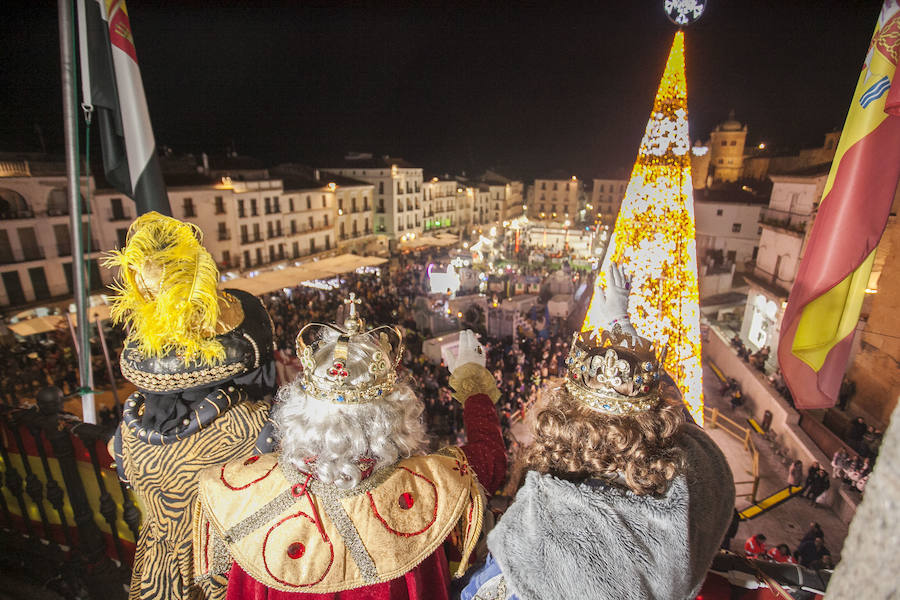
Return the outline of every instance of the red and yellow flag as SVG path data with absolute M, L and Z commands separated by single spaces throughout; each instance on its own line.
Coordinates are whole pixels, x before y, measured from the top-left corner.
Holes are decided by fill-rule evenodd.
M 900 1 L 885 0 L 857 86 L 808 243 L 783 318 L 778 353 L 781 370 L 798 408 L 823 408 L 834 404 L 847 363 L 877 245 L 885 228 L 900 175 L 900 78 L 894 78 L 897 65 L 900 60 Z

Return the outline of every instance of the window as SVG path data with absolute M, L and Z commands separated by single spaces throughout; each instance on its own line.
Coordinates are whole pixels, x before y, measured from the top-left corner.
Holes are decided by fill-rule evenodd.
M 222 196 L 217 196 L 214 198 L 215 206 L 215 215 L 225 214 L 226 210 L 225 211 L 224 200 Z
M 742 223 L 733 223 L 732 227 L 732 231 L 733 233 L 737 233 L 741 232 L 742 227 Z
M 725 147 L 726 145 L 727 147 L 727 142 L 728 141 L 724 140 L 721 142 L 721 146 Z
M 598 192 L 603 193 L 605 191 L 604 188 L 604 184 L 601 184 L 600 183 Z
M 28 269 L 29 275 L 34 293 L 37 300 L 45 299 L 50 297 L 50 290 L 47 281 L 45 272 L 43 267 L 34 267 Z
M 328 215 L 325 215 L 324 218 L 324 225 L 326 228 L 329 224 L 329 220 Z
M 267 239 L 274 237 L 273 221 L 272 223 L 271 221 L 267 223 Z
M 244 268 L 248 268 L 252 265 L 251 264 L 250 252 L 246 250 L 243 252 Z
M 239 218 L 245 218 L 246 215 L 244 199 L 239 199 L 238 202 L 238 214 Z
M 717 209 L 716 212 L 716 216 L 723 216 L 723 209 Z
M 308 225 L 310 230 L 314 229 L 314 219 L 311 215 L 309 218 L 308 216 Z
M 218 241 L 225 241 L 230 239 L 227 228 L 225 222 L 218 222 Z
M 254 237 L 253 241 L 257 242 L 262 240 L 261 239 L 260 224 L 258 223 L 254 223 L 253 227 L 254 233 Z
M 294 207 L 294 198 L 292 197 L 290 198 L 289 199 L 289 208 L 290 212 L 294 212 L 295 208 Z
M 293 258 L 298 258 L 300 254 L 299 249 L 299 242 L 294 241 L 296 242 L 293 242 L 292 247 Z
M 276 255 L 275 247 L 270 245 L 269 248 L 269 261 L 274 263 Z
M 263 261 L 262 250 L 260 247 L 256 248 L 256 263 L 257 265 L 262 264 Z
M 730 146 L 736 146 L 736 140 L 732 140 L 730 143 Z
M 382 194 L 384 193 L 384 182 L 382 181 L 383 182 L 379 182 L 379 193 Z
M 222 264 L 227 267 L 231 267 L 231 262 L 230 251 L 226 250 L 224 250 L 222 254 Z
M 117 197 L 113 197 L 111 200 L 111 220 L 115 221 L 118 220 L 124 220 L 128 219 L 124 212 L 121 198 Z
M 277 221 L 276 224 L 276 236 L 281 238 L 282 234 L 282 225 L 281 221 Z
M 257 198 L 252 198 L 250 199 L 251 205 L 251 216 L 258 216 Z
M 338 209 L 342 211 L 343 209 L 343 198 L 341 197 L 342 198 L 338 198 Z
M 326 197 L 324 194 L 321 196 L 322 204 L 322 208 L 325 208 L 326 206 Z
M 264 214 L 269 215 L 267 214 L 271 214 L 272 210 L 271 205 L 271 198 L 269 197 L 265 197 L 264 200 Z
M 762 229 L 763 229 L 760 225 L 758 228 L 758 235 L 761 235 L 762 233 Z
M 116 230 L 117 240 L 117 247 L 120 249 L 125 248 L 127 242 L 127 238 L 128 228 L 119 228 Z M 71 248 L 69 251 L 67 255 L 71 254 Z M 68 230 L 66 230 L 66 235 L 68 235 Z
M 330 249 L 331 245 L 330 240 L 330 236 L 328 235 L 326 235 L 325 240 L 325 248 L 326 250 Z
M 724 159 L 720 158 L 717 161 L 717 163 L 721 165 L 724 164 Z
M 553 185 L 553 189 L 554 191 L 558 190 L 558 183 L 554 182 Z
M 312 238 L 309 241 L 309 245 L 310 253 L 315 253 L 316 251 L 316 247 L 315 240 L 316 239 Z
M 309 195 L 307 195 L 306 200 L 307 209 L 310 210 L 311 208 L 311 196 Z
M 57 256 L 70 256 L 72 252 L 71 239 L 68 224 L 62 223 L 53 226 L 57 249 Z M 5 229 L 2 233 L 4 243 L 0 243 L 1 250 L 0 251 L 0 263 L 4 263 L 13 262 L 12 253 Z M 120 243 L 119 248 L 125 247 L 120 238 Z M 127 235 L 127 227 L 125 231 Z
M 282 212 L 281 211 L 280 206 L 280 200 L 278 196 L 273 197 L 273 212 L 278 213 Z
M 241 225 L 241 243 L 247 244 L 249 241 L 248 233 L 248 229 L 247 225 Z M 249 264 L 249 259 L 246 260 L 248 261 L 244 261 Z
M 185 218 L 191 218 L 196 216 L 195 208 L 193 204 L 192 198 L 186 196 L 183 200 L 183 209 Z
M 541 187 L 542 190 L 546 190 L 546 183 L 544 182 L 542 182 Z

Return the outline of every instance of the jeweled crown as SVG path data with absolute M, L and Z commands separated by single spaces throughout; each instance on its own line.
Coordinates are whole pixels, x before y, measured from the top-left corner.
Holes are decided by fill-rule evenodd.
M 659 382 L 663 372 L 660 364 L 665 361 L 666 346 L 656 349 L 653 343 L 643 338 L 630 335 L 622 330 L 620 325 L 616 323 L 611 330 L 591 330 L 574 334 L 572 344 L 566 362 L 568 372 L 565 387 L 572 396 L 593 410 L 614 415 L 631 415 L 648 410 L 655 405 L 659 397 Z
M 366 331 L 364 321 L 357 313 L 357 306 L 361 301 L 352 292 L 344 302 L 350 309 L 342 327 L 336 324 L 309 323 L 299 331 L 296 341 L 297 353 L 301 363 L 300 386 L 307 393 L 320 400 L 340 404 L 360 404 L 374 401 L 387 394 L 392 390 L 397 378 L 396 370 L 403 353 L 403 334 L 397 326 L 382 326 Z

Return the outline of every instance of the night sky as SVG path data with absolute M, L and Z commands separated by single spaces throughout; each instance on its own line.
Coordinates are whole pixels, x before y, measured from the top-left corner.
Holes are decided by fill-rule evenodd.
M 128 8 L 157 142 L 179 151 L 221 154 L 232 142 L 240 153 L 270 162 L 293 161 L 324 165 L 349 151 L 399 155 L 434 172 L 478 172 L 492 165 L 518 177 L 531 178 L 558 168 L 586 177 L 614 175 L 632 165 L 675 29 L 662 12 L 662 0 L 598 0 L 585 4 L 550 2 L 535 6 L 493 0 L 477 3 L 330 3 L 210 2 L 128 0 Z M 749 124 L 748 143 L 790 148 L 819 145 L 825 132 L 842 126 L 882 0 L 709 0 L 705 16 L 686 33 L 691 138 L 703 137 L 734 108 L 738 120 Z M 36 126 L 40 126 L 49 152 L 63 151 L 56 3 L 45 0 L 3 0 L 0 16 L 0 152 L 40 151 Z

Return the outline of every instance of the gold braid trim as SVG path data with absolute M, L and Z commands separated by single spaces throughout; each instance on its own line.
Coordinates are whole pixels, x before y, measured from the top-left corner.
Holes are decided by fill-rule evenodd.
M 493 375 L 484 367 L 476 363 L 470 362 L 456 368 L 449 378 L 449 385 L 454 391 L 453 397 L 464 406 L 466 400 L 472 395 L 481 394 L 488 395 L 494 404 L 499 400 L 500 393 Z

